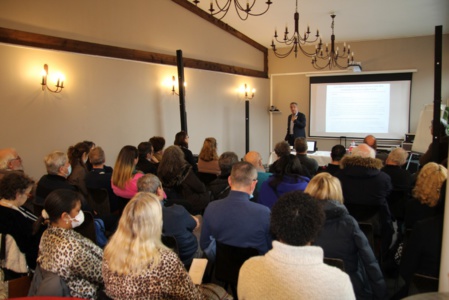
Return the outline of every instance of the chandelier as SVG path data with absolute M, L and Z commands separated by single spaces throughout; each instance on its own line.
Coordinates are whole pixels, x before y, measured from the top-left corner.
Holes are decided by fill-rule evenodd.
M 246 5 L 244 6 L 240 4 L 240 0 L 225 0 L 222 5 L 222 0 L 210 0 L 210 7 L 208 10 L 212 16 L 214 16 L 220 20 L 224 18 L 228 12 L 233 3 L 237 13 L 237 14 L 241 20 L 246 20 L 250 16 L 259 16 L 265 14 L 269 9 L 272 2 L 271 0 L 267 0 L 267 2 L 265 2 L 267 5 L 266 9 L 262 12 L 258 13 L 253 13 L 252 10 L 257 0 L 252 0 L 252 3 L 250 5 L 250 0 L 246 0 Z M 196 6 L 201 1 L 195 0 L 193 2 Z M 214 1 L 217 8 L 216 10 L 214 7 Z
M 339 47 L 335 47 L 334 21 L 336 15 L 331 13 L 332 22 L 331 26 L 332 30 L 330 50 L 329 49 L 327 43 L 324 51 L 321 42 L 316 46 L 315 54 L 312 58 L 312 64 L 315 69 L 321 70 L 327 68 L 331 69 L 334 67 L 341 69 L 345 69 L 352 65 L 355 65 L 354 58 L 354 52 L 351 52 L 350 45 L 346 47 L 346 43 L 344 43 L 342 52 L 339 52 Z
M 316 52 L 307 52 L 302 48 L 307 44 L 311 44 L 317 41 L 320 37 L 318 29 L 314 37 L 310 35 L 310 30 L 309 25 L 303 36 L 299 35 L 299 24 L 298 1 L 296 0 L 296 11 L 294 14 L 294 31 L 293 36 L 289 37 L 288 27 L 286 26 L 283 39 L 278 39 L 277 29 L 275 31 L 274 38 L 273 38 L 271 46 L 276 57 L 281 58 L 285 58 L 289 56 L 293 52 L 295 53 L 295 57 L 297 57 L 298 49 L 305 55 L 309 57 L 314 57 L 316 54 Z M 280 44 L 282 44 L 282 47 L 286 47 L 290 46 L 290 48 L 286 53 L 280 53 L 276 48 L 275 41 Z M 322 43 L 320 38 L 319 47 Z

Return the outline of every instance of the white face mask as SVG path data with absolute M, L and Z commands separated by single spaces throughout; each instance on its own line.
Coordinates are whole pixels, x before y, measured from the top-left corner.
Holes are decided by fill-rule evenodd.
M 66 177 L 69 177 L 72 171 L 72 168 L 70 164 L 67 169 L 67 173 Z
M 82 210 L 80 210 L 78 214 L 73 219 L 69 217 L 71 222 L 72 228 L 75 228 L 81 225 L 84 221 L 84 214 Z

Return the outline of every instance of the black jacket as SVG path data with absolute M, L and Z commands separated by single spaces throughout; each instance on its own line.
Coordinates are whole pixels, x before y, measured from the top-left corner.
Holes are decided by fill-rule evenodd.
M 336 201 L 328 200 L 324 200 L 323 203 L 326 216 L 326 221 L 319 235 L 315 240 L 315 244 L 323 248 L 325 257 L 342 259 L 345 264 L 345 271 L 350 277 L 357 299 L 387 299 L 387 294 L 386 283 L 377 261 L 366 237 L 360 229 L 356 220 L 351 216 L 343 205 Z

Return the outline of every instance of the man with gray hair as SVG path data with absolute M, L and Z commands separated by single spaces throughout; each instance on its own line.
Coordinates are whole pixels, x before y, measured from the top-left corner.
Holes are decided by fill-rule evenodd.
M 137 186 L 139 192 L 149 192 L 155 194 L 160 200 L 162 205 L 163 227 L 163 235 L 172 236 L 176 239 L 178 246 L 180 259 L 187 268 L 191 265 L 193 258 L 197 258 L 202 256 L 202 253 L 198 245 L 198 241 L 193 232 L 199 226 L 199 222 L 198 218 L 191 216 L 183 206 L 175 204 L 170 205 L 164 202 L 166 197 L 159 179 L 155 174 L 147 174 L 138 179 Z
M 68 182 L 67 178 L 71 173 L 71 166 L 68 158 L 66 153 L 59 151 L 55 151 L 45 156 L 44 161 L 48 174 L 41 177 L 41 178 L 37 184 L 36 193 L 36 204 L 43 205 L 45 198 L 53 191 L 57 189 L 66 189 L 75 191 L 79 191 L 76 187 Z
M 387 250 L 391 241 L 392 229 L 392 219 L 388 204 L 387 199 L 392 189 L 392 184 L 389 175 L 381 171 L 383 165 L 381 160 L 375 158 L 375 150 L 366 144 L 360 144 L 352 150 L 351 155 L 347 155 L 341 160 L 340 165 L 342 169 L 335 176 L 340 180 L 345 201 L 345 205 L 348 209 L 349 213 L 359 222 L 372 222 L 375 234 L 382 236 L 382 244 L 383 250 Z
M 228 179 L 231 190 L 228 196 L 223 199 L 211 202 L 206 209 L 204 214 L 200 242 L 201 247 L 208 257 L 213 261 L 215 252 L 215 241 L 228 245 L 245 248 L 256 248 L 261 254 L 265 254 L 271 247 L 271 236 L 269 231 L 270 215 L 270 210 L 265 206 L 250 201 L 250 197 L 253 193 L 257 183 L 257 169 L 248 162 L 238 162 L 232 166 L 231 174 Z
M 11 173 L 9 172 L 16 171 L 23 172 L 23 168 L 22 161 L 21 157 L 18 155 L 17 151 L 13 148 L 7 148 L 3 149 L 0 149 L 0 180 L 5 175 Z

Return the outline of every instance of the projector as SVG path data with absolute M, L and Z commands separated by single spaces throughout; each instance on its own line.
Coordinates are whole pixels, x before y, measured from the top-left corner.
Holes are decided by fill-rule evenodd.
M 348 70 L 352 70 L 354 72 L 361 72 L 362 70 L 361 62 L 353 62 L 348 65 Z

